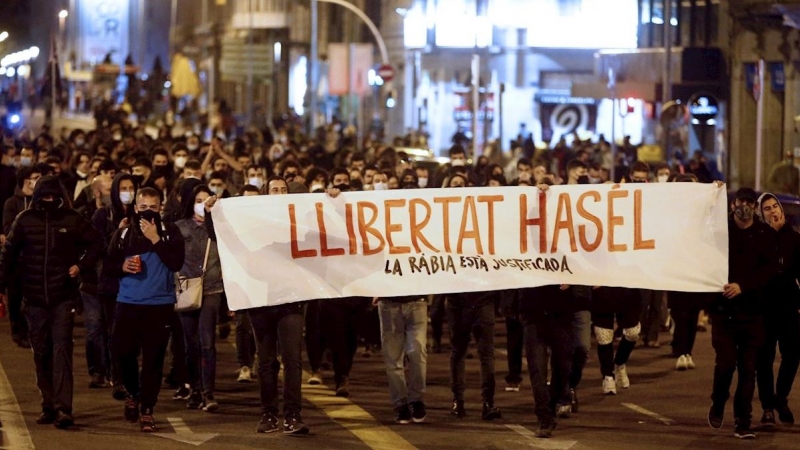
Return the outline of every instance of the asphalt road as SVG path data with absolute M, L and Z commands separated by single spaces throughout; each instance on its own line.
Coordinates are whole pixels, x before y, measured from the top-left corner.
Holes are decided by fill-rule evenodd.
M 198 446 L 209 449 L 289 448 L 294 449 L 478 449 L 786 449 L 799 448 L 800 429 L 781 427 L 775 432 L 758 434 L 757 440 L 746 442 L 733 438 L 731 404 L 728 405 L 726 426 L 720 431 L 710 429 L 706 422 L 713 358 L 709 333 L 699 333 L 695 359 L 698 369 L 681 373 L 673 370 L 674 360 L 668 357 L 669 345 L 658 349 L 637 348 L 628 367 L 632 386 L 615 396 L 601 396 L 599 368 L 593 354 L 580 391 L 581 412 L 560 422 L 553 439 L 543 440 L 531 436 L 537 426 L 528 379 L 519 393 L 503 392 L 505 367 L 503 323 L 497 324 L 497 405 L 503 409 L 503 419 L 489 423 L 480 420 L 479 368 L 477 359 L 468 360 L 467 418 L 460 420 L 450 416 L 448 354 L 430 354 L 428 362 L 428 420 L 422 425 L 394 425 L 382 360 L 377 354 L 368 359 L 358 355 L 354 367 L 350 400 L 334 397 L 330 372 L 325 372 L 327 387 L 304 386 L 304 418 L 312 434 L 300 438 L 254 433 L 259 419 L 258 385 L 235 383 L 236 363 L 232 337 L 218 343 L 218 400 L 222 408 L 215 414 L 186 410 L 184 403 L 170 400 L 171 390 L 163 389 L 155 416 L 163 435 L 148 435 L 122 420 L 122 403 L 112 400 L 109 389 L 89 390 L 84 353 L 83 326 L 76 327 L 75 368 L 75 428 L 65 431 L 34 423 L 39 411 L 39 395 L 35 385 L 32 354 L 11 343 L 8 323 L 4 320 L 0 326 L 0 418 L 4 422 L 2 446 L 11 449 L 144 449 L 175 450 Z M 800 410 L 800 395 L 793 394 L 790 401 Z M 761 412 L 756 401 L 755 412 L 757 422 Z M 662 342 L 669 339 L 669 334 L 662 334 Z

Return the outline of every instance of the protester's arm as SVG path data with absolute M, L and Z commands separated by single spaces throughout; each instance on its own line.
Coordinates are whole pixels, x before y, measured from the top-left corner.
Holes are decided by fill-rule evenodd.
M 14 197 L 7 199 L 3 207 L 3 211 L 2 230 L 0 230 L 0 234 L 2 234 L 7 237 L 10 232 L 12 224 L 13 224 L 16 217 L 17 213 L 14 202 Z
M 85 248 L 85 252 L 78 262 L 78 266 L 81 272 L 88 273 L 94 270 L 97 262 L 102 255 L 103 251 L 103 245 L 102 238 L 92 225 L 81 216 L 79 219 L 79 229 L 80 235 L 77 243 L 80 248 Z
M 215 152 L 212 150 L 207 152 L 201 166 L 201 173 L 206 174 L 211 167 L 212 161 L 211 161 Z
M 218 199 L 218 196 L 211 196 L 206 200 L 205 205 L 205 214 L 206 212 L 204 223 L 207 233 L 210 239 L 215 242 L 217 241 L 213 220 L 212 214 L 211 210 Z
M 7 237 L 0 250 L 0 294 L 5 292 L 8 279 L 7 278 L 11 272 L 11 268 L 15 266 L 21 251 L 24 240 L 24 229 L 20 224 L 20 220 L 15 220 Z
M 244 168 L 234 157 L 230 155 L 222 149 L 218 147 L 218 144 L 212 143 L 212 151 L 218 155 L 226 161 L 232 170 L 242 172 Z
M 115 278 L 120 278 L 124 276 L 123 266 L 125 259 L 124 253 L 121 248 L 120 241 L 122 238 L 123 229 L 121 228 L 114 232 L 110 240 L 107 250 L 107 259 L 103 265 L 103 272 L 109 276 Z M 129 233 L 132 230 L 128 230 Z
M 168 240 L 159 239 L 153 246 L 154 250 L 163 263 L 173 272 L 178 272 L 183 266 L 185 258 L 185 243 L 181 232 L 173 223 L 167 226 L 168 236 Z

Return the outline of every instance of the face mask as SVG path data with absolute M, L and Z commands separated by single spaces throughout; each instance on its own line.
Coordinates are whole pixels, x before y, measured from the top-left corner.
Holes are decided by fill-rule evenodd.
M 192 152 L 196 151 L 199 147 L 197 144 L 187 144 L 187 146 L 188 150 Z
M 131 176 L 132 180 L 136 186 L 141 186 L 144 180 L 144 176 L 142 175 L 133 175 Z
M 209 188 L 212 192 L 212 193 L 216 195 L 221 195 L 223 191 L 223 190 L 222 186 L 209 186 Z
M 205 217 L 205 205 L 202 203 L 195 203 L 194 206 L 194 214 L 200 217 L 203 218 Z
M 451 166 L 458 167 L 463 166 L 465 165 L 465 161 L 461 159 L 457 159 L 455 160 L 451 160 Z
M 42 210 L 46 212 L 47 213 L 52 213 L 58 210 L 61 205 L 63 201 L 59 199 L 60 200 L 46 201 L 41 201 L 40 203 Z
M 657 177 L 657 181 L 660 183 L 664 183 L 668 181 L 669 177 L 669 175 L 660 175 Z
M 754 211 L 753 207 L 743 204 L 741 205 L 736 205 L 735 208 L 734 213 L 736 217 L 745 222 L 750 221 L 753 217 Z
M 84 146 L 85 142 L 83 139 L 76 139 L 75 144 L 76 146 L 80 148 Z
M 111 204 L 111 195 L 109 194 L 105 194 L 101 196 L 101 202 L 103 206 L 107 206 L 107 205 Z
M 338 185 L 334 185 L 333 188 L 337 189 L 343 192 L 348 191 L 349 191 L 350 187 L 349 184 L 336 184 Z
M 312 184 L 311 187 L 310 192 L 324 191 L 325 189 L 324 185 L 320 184 Z
M 577 180 L 578 184 L 590 184 L 590 181 L 588 176 L 584 175 L 585 176 L 579 176 Z
M 601 181 L 601 179 L 596 177 L 589 177 L 589 184 L 599 184 Z
M 22 167 L 28 167 L 32 165 L 32 158 L 30 157 L 23 157 L 25 156 L 21 157 L 19 161 L 19 165 Z
M 136 215 L 139 220 L 144 220 L 149 222 L 153 222 L 157 227 L 160 227 L 161 219 L 160 214 L 151 210 L 147 210 L 142 212 L 138 212 Z M 138 225 L 138 219 L 136 224 Z
M 373 184 L 373 189 L 377 191 L 382 190 L 388 190 L 388 183 L 377 182 Z
M 119 196 L 120 200 L 123 205 L 130 205 L 133 201 L 134 196 L 132 192 L 120 192 Z
M 428 183 L 428 179 L 424 177 L 422 177 L 418 179 L 418 184 L 419 188 L 426 188 Z
M 180 169 L 184 168 L 188 158 L 184 156 L 179 156 L 181 157 L 176 157 L 174 163 L 175 167 L 179 168 Z
M 263 186 L 264 182 L 261 178 L 257 177 L 253 177 L 248 179 L 248 184 L 254 186 L 259 189 Z

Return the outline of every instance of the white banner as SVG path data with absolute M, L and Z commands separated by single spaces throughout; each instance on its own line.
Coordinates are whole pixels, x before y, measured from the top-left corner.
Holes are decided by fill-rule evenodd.
M 532 187 L 397 190 L 345 193 L 334 199 L 322 194 L 305 194 L 232 198 L 219 201 L 212 210 L 229 307 L 236 310 L 316 299 L 356 296 L 383 297 L 495 290 L 557 284 L 624 287 L 697 292 L 721 291 L 728 278 L 728 234 L 726 190 L 713 185 L 690 183 L 556 186 L 543 193 Z

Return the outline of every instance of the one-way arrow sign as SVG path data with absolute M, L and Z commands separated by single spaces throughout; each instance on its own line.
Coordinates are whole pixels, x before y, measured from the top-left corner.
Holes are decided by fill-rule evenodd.
M 199 446 L 218 436 L 218 433 L 193 433 L 181 418 L 166 418 L 175 431 L 175 433 L 154 433 L 154 435 L 180 442 L 192 445 Z

